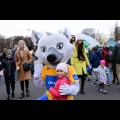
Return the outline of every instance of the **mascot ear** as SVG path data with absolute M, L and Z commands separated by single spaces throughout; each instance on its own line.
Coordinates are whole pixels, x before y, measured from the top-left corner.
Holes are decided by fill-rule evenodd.
M 58 32 L 63 34 L 68 38 L 70 38 L 71 34 L 69 30 L 67 29 L 69 28 L 65 28 L 63 29 L 59 29 Z
M 39 41 L 42 36 L 42 33 L 37 32 L 33 30 L 31 36 L 32 41 L 35 46 L 37 46 Z
M 50 32 L 49 32 L 45 32 L 48 36 L 54 34 Z

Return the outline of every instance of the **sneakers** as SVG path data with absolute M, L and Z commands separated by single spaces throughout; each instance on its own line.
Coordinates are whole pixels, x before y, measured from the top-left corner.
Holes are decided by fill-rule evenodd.
M 99 90 L 98 88 L 98 91 L 104 93 L 102 94 L 106 94 L 108 92 L 104 89 L 100 88 Z
M 105 85 L 109 86 L 112 84 L 108 83 Z
M 103 91 L 101 87 L 100 89 L 97 90 L 100 92 L 102 92 Z
M 94 82 L 90 84 L 92 85 L 90 86 L 96 86 L 96 83 Z
M 103 90 L 102 93 L 105 94 L 108 92 L 105 90 Z

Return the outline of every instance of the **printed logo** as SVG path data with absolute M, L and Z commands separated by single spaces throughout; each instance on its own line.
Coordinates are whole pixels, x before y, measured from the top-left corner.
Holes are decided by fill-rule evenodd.
M 73 74 L 73 78 L 74 80 L 78 80 L 78 76 L 75 74 Z

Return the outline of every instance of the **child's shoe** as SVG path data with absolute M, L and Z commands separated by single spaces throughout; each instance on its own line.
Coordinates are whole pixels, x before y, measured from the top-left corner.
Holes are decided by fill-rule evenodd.
M 103 91 L 101 87 L 100 89 L 97 90 L 100 92 L 102 92 Z
M 102 91 L 103 94 L 106 94 L 107 92 L 104 88 Z
M 93 86 L 96 86 L 96 83 L 94 82 L 90 84 Z

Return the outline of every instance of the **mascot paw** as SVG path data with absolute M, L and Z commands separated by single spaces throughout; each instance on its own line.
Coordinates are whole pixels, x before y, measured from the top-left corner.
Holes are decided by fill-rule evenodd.
M 59 91 L 60 93 L 60 95 L 69 95 L 71 92 L 71 87 L 67 84 L 63 84 L 65 85 L 60 85 Z

